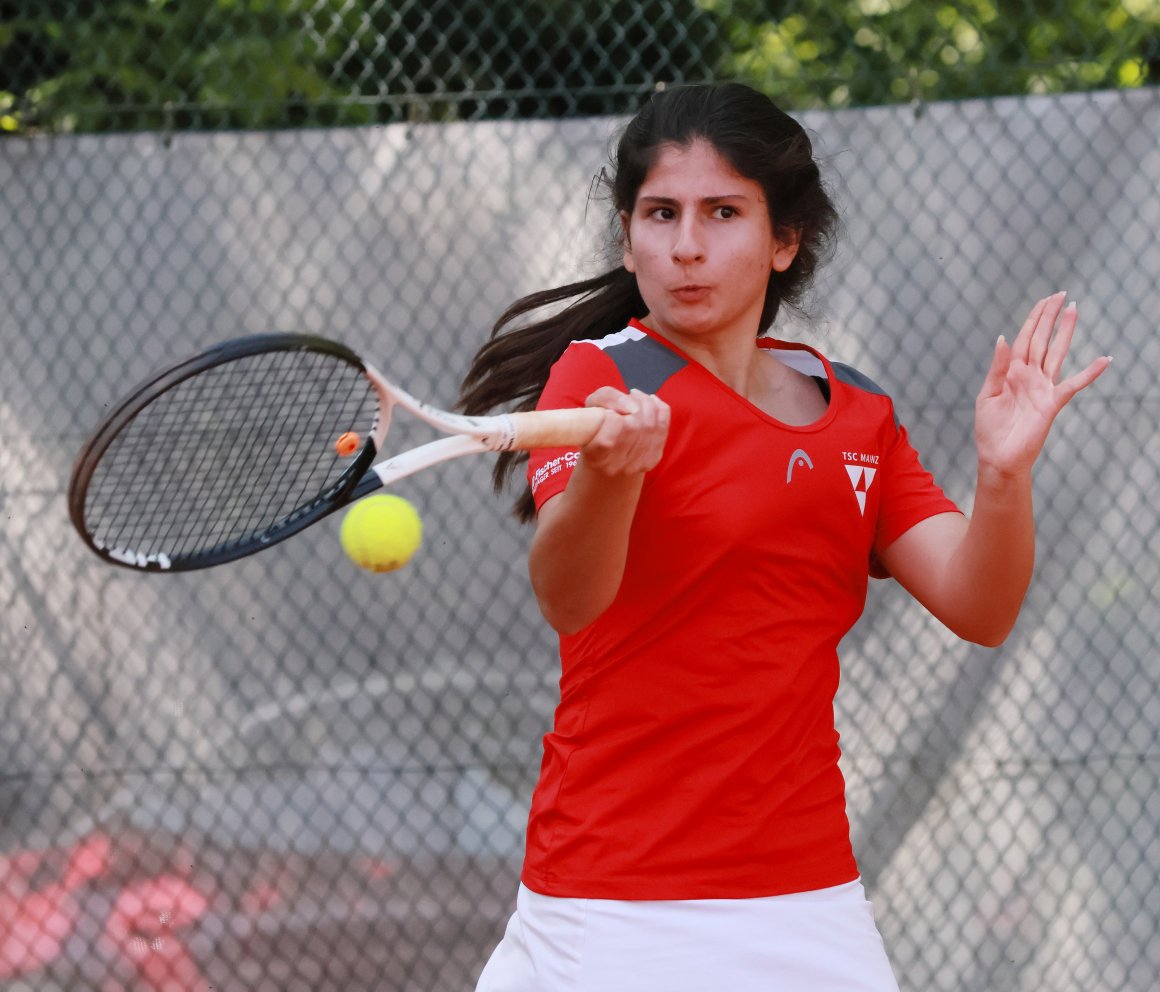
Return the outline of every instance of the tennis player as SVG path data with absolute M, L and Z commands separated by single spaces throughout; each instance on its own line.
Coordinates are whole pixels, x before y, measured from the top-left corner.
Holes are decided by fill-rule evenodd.
M 997 646 L 1012 628 L 1031 577 L 1034 550 L 1031 471 L 1057 413 L 1108 366 L 1106 357 L 1059 381 L 1078 315 L 1061 293 L 1038 302 L 1011 344 L 999 337 L 976 408 L 977 489 L 970 519 L 959 511 L 922 465 L 886 393 L 862 374 L 807 347 L 766 336 L 781 308 L 798 304 L 834 233 L 836 216 L 803 128 L 756 91 L 733 84 L 672 89 L 656 94 L 622 132 L 609 184 L 621 231 L 621 263 L 600 277 L 521 299 L 506 312 L 465 378 L 462 406 L 475 414 L 505 403 L 546 408 L 595 405 L 617 412 L 584 449 L 534 452 L 516 513 L 537 522 L 528 566 L 542 614 L 561 637 L 561 694 L 532 803 L 516 911 L 479 980 L 476 992 L 898 992 L 851 848 L 832 703 L 839 679 L 837 645 L 863 611 L 869 576 L 893 576 L 937 618 L 966 640 Z M 515 468 L 510 456 L 497 467 L 497 486 Z

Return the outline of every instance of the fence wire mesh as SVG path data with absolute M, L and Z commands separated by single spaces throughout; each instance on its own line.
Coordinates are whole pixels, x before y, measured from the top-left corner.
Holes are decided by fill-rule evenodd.
M 425 398 L 450 406 L 469 357 L 510 299 L 601 266 L 606 218 L 588 192 L 622 112 L 659 84 L 730 77 L 756 83 L 797 113 L 813 134 L 844 218 L 842 249 L 820 276 L 810 317 L 778 327 L 883 382 L 936 477 L 969 510 L 973 486 L 972 402 L 997 333 L 1011 333 L 1034 298 L 1064 288 L 1081 304 L 1080 362 L 1111 352 L 1114 369 L 1063 415 L 1035 477 L 1040 547 L 1035 581 L 1015 633 L 995 652 L 958 643 L 891 583 L 873 583 L 866 615 L 845 643 L 837 710 L 856 851 L 903 990 L 1151 991 L 1160 976 L 1160 663 L 1157 340 L 1160 203 L 1160 8 L 1153 0 L 919 4 L 898 0 L 485 2 L 130 0 L 102 3 L 0 3 L 0 343 L 0 609 L 0 988 L 15 990 L 468 990 L 512 909 L 528 801 L 556 694 L 556 646 L 532 605 L 523 561 L 528 537 L 488 493 L 487 460 L 454 462 L 399 485 L 425 517 L 425 545 L 405 571 L 376 577 L 359 571 L 338 550 L 336 518 L 254 558 L 198 575 L 140 576 L 99 564 L 69 529 L 63 493 L 78 446 L 110 402 L 160 364 L 235 334 L 293 329 L 347 342 Z

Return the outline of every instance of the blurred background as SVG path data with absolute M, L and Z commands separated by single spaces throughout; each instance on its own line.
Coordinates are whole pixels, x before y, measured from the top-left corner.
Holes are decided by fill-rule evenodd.
M 844 218 L 842 241 L 807 310 L 775 326 L 777 336 L 809 341 L 885 385 L 931 470 L 966 510 L 972 505 L 972 403 L 998 333 L 1013 334 L 1036 299 L 1061 288 L 1080 304 L 1074 368 L 1110 352 L 1114 367 L 1062 415 L 1036 474 L 1040 551 L 1035 582 L 1015 633 L 996 651 L 960 644 L 890 582 L 873 582 L 866 615 L 845 642 L 837 712 L 856 851 L 904 992 L 1146 992 L 1160 976 L 1160 562 L 1157 315 L 1160 311 L 1160 4 L 1153 0 L 833 0 L 529 0 L 6 0 L 0 4 L 0 989 L 468 991 L 514 905 L 526 811 L 556 693 L 556 646 L 531 601 L 523 559 L 529 534 L 509 517 L 512 494 L 490 495 L 488 458 L 445 465 L 399 485 L 425 516 L 425 544 L 407 569 L 379 577 L 357 570 L 338 549 L 338 516 L 259 556 L 198 575 L 138 575 L 98 563 L 69 528 L 64 498 L 73 456 L 108 404 L 155 367 L 231 335 L 277 330 L 316 332 L 347 342 L 423 398 L 451 407 L 467 364 L 503 307 L 522 293 L 598 271 L 606 262 L 607 204 L 593 185 L 617 128 L 651 91 L 677 83 L 739 78 L 764 90 L 807 125 Z

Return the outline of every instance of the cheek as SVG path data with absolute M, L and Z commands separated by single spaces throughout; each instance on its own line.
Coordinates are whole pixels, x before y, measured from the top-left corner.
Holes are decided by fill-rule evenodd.
M 733 267 L 739 278 L 752 283 L 760 283 L 763 287 L 768 280 L 773 268 L 774 258 L 772 250 L 768 252 L 762 251 L 747 252 L 735 260 Z
M 631 250 L 626 252 L 625 259 L 626 268 L 640 279 L 648 280 L 655 277 L 660 266 L 668 256 L 658 252 L 655 247 L 638 241 Z

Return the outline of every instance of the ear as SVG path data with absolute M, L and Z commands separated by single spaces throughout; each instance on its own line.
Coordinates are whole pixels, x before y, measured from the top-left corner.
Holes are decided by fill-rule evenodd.
M 775 246 L 771 261 L 771 271 L 783 272 L 787 270 L 796 257 L 800 246 L 801 232 L 796 230 L 791 230 L 780 236 L 775 235 Z
M 622 258 L 625 269 L 631 273 L 635 273 L 634 262 L 632 252 L 629 225 L 630 216 L 627 211 L 620 210 L 619 217 L 622 229 Z

